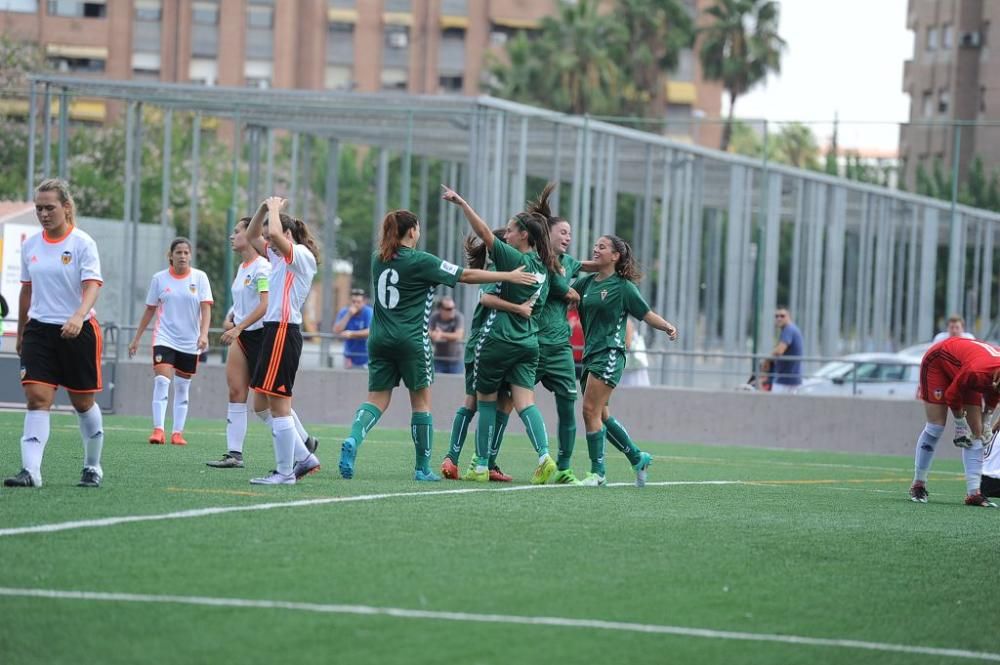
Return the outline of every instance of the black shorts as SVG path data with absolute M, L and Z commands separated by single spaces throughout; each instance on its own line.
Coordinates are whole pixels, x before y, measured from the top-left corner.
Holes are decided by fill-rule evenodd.
M 984 496 L 993 497 L 1000 497 L 1000 479 L 985 475 L 981 475 L 981 492 Z
M 263 328 L 252 330 L 243 330 L 237 338 L 237 342 L 246 360 L 251 376 L 252 376 L 256 368 L 261 352 L 264 334 Z
M 153 366 L 164 365 L 170 365 L 177 371 L 184 373 L 193 375 L 196 373 L 200 355 L 187 353 L 179 351 L 167 346 L 155 345 L 153 348 Z
M 250 386 L 254 391 L 281 397 L 291 397 L 302 348 L 302 339 L 299 324 L 280 324 L 276 322 L 264 322 L 260 355 L 253 374 Z
M 103 339 L 99 324 L 92 318 L 84 322 L 79 335 L 75 338 L 62 339 L 60 324 L 50 324 L 29 320 L 23 333 L 20 360 L 20 375 L 22 384 L 33 383 L 45 384 L 55 387 L 62 386 L 71 392 L 94 393 L 102 390 L 101 358 L 103 351 Z

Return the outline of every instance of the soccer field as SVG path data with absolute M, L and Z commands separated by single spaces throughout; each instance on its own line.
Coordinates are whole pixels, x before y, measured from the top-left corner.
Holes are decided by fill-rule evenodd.
M 513 486 L 478 486 L 450 481 L 429 485 L 412 482 L 413 453 L 407 432 L 376 429 L 360 451 L 356 479 L 343 481 L 335 472 L 344 427 L 315 427 L 323 469 L 295 486 L 253 487 L 246 481 L 273 468 L 270 438 L 258 423 L 250 423 L 244 470 L 214 470 L 203 464 L 225 451 L 224 424 L 194 420 L 187 429 L 188 447 L 149 446 L 147 418 L 107 416 L 103 488 L 77 489 L 82 451 L 74 417 L 55 414 L 43 468 L 44 488 L 0 490 L 0 661 L 12 663 L 329 663 L 851 663 L 932 663 L 1000 661 L 990 610 L 1000 578 L 999 511 L 963 506 L 964 484 L 957 461 L 938 462 L 930 480 L 930 504 L 917 506 L 906 499 L 913 464 L 910 458 L 649 443 L 655 460 L 647 487 L 638 490 L 626 459 L 610 447 L 606 489 L 526 485 L 536 459 L 525 437 L 509 436 L 499 460 L 518 482 Z M 19 468 L 20 413 L 0 413 L 2 472 L 7 476 Z M 577 473 L 587 472 L 586 444 L 579 442 L 575 457 Z M 438 431 L 434 466 L 446 450 L 447 434 Z

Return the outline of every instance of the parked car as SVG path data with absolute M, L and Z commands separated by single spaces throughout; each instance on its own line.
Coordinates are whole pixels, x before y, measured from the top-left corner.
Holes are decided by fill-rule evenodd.
M 801 394 L 824 395 L 848 395 L 871 396 L 905 399 L 915 399 L 919 375 L 920 356 L 898 353 L 860 353 L 848 355 L 824 365 L 814 374 L 804 380 L 798 391 Z

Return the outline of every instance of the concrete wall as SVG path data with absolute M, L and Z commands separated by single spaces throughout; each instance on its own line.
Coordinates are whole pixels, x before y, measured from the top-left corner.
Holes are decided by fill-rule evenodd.
M 917 401 L 864 398 L 781 395 L 747 392 L 717 392 L 655 387 L 618 389 L 612 398 L 612 410 L 636 439 L 660 441 L 910 455 L 924 421 L 922 405 Z M 295 385 L 295 408 L 305 422 L 347 425 L 367 392 L 367 372 L 343 370 L 301 370 Z M 146 415 L 150 412 L 152 369 L 146 363 L 119 363 L 114 400 L 117 414 Z M 228 395 L 222 365 L 201 365 L 192 386 L 190 416 L 223 419 Z M 437 431 L 449 430 L 455 410 L 465 397 L 463 376 L 439 375 L 434 385 L 433 412 Z M 401 389 L 395 392 L 393 401 L 379 425 L 401 429 L 409 426 L 409 404 L 406 392 Z M 556 418 L 552 395 L 541 389 L 537 399 L 554 443 Z M 946 457 L 958 457 L 957 449 L 947 443 L 952 437 L 949 425 L 938 451 Z M 508 430 L 524 432 L 520 422 L 514 417 Z M 582 440 L 582 419 L 578 419 L 578 435 Z

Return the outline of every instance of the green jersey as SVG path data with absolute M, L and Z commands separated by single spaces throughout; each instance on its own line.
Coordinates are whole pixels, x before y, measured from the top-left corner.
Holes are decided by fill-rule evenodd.
M 472 352 L 479 337 L 480 331 L 484 323 L 490 312 L 495 311 L 490 308 L 484 307 L 481 302 L 477 302 L 472 316 L 467 339 L 465 346 L 466 352 L 466 362 L 473 362 L 472 357 Z M 496 295 L 499 288 L 498 283 L 482 284 L 479 289 L 479 294 L 480 300 L 485 294 Z
M 565 274 L 550 274 L 552 279 L 548 296 L 539 315 L 538 323 L 539 325 L 538 338 L 540 346 L 560 346 L 569 344 L 571 332 L 567 317 L 568 304 L 565 299 L 571 284 L 580 271 L 581 263 L 568 254 L 563 254 L 560 260 Z
M 377 253 L 372 257 L 372 277 L 371 290 L 375 296 L 373 304 L 374 313 L 368 341 L 369 352 L 381 352 L 396 356 L 422 352 L 429 347 L 428 325 L 436 286 L 441 285 L 452 287 L 458 282 L 463 271 L 461 267 L 442 260 L 434 255 L 407 247 L 401 247 L 389 262 L 383 262 Z
M 613 348 L 625 352 L 626 317 L 630 315 L 641 321 L 650 310 L 635 284 L 615 273 L 603 279 L 599 279 L 597 274 L 590 274 L 576 281 L 575 288 L 581 296 L 579 308 L 581 323 L 585 338 L 584 358 Z
M 512 313 L 495 310 L 490 310 L 482 326 L 482 333 L 492 339 L 504 341 L 515 344 L 537 345 L 538 316 L 542 309 L 539 303 L 544 303 L 548 295 L 550 285 L 549 272 L 535 251 L 523 253 L 501 241 L 494 241 L 490 254 L 497 271 L 511 271 L 521 266 L 525 266 L 525 271 L 536 275 L 538 282 L 532 285 L 521 285 L 503 281 L 497 294 L 505 300 L 517 304 L 528 302 L 532 305 L 532 316 L 528 319 Z

